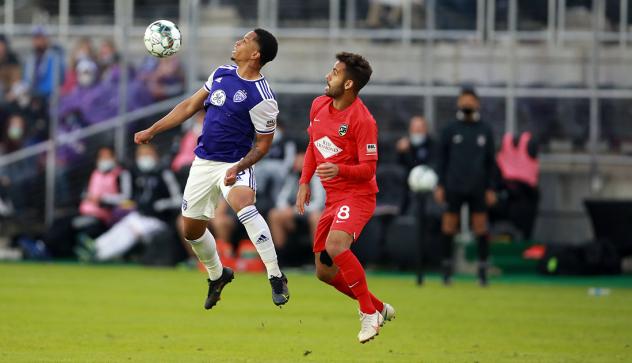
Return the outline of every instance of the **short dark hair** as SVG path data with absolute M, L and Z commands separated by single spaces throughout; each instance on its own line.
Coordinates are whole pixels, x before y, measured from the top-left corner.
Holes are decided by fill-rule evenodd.
M 346 76 L 353 81 L 356 93 L 360 91 L 369 81 L 372 74 L 372 69 L 368 61 L 362 55 L 346 52 L 341 52 L 336 55 L 336 59 L 345 64 L 346 67 L 345 72 Z
M 260 66 L 263 67 L 267 63 L 271 61 L 276 57 L 278 50 L 278 44 L 277 40 L 271 33 L 266 30 L 259 28 L 253 29 L 257 36 L 256 40 L 259 45 L 260 61 Z
M 471 96 L 475 98 L 479 101 L 481 100 L 473 87 L 463 87 L 460 92 L 459 97 L 464 96 Z

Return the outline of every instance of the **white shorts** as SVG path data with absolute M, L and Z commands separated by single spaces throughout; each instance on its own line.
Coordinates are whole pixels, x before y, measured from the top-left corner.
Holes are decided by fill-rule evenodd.
M 224 179 L 227 170 L 238 162 L 232 163 L 213 161 L 202 159 L 196 156 L 192 164 L 183 195 L 182 210 L 182 216 L 195 219 L 207 220 L 214 217 L 214 211 L 218 204 L 220 192 L 226 200 L 228 195 L 232 188 L 239 186 L 249 187 L 256 192 L 256 184 L 253 166 L 239 173 L 235 184 L 228 186 L 224 185 Z

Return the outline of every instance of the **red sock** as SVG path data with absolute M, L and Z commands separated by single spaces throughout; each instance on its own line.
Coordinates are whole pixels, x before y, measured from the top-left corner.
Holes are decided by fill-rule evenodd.
M 352 291 L 345 282 L 340 270 L 339 270 L 332 280 L 327 283 L 335 287 L 339 291 L 344 294 L 355 300 L 356 298 Z M 381 312 L 383 309 L 383 303 L 369 291 L 369 294 L 372 302 L 376 309 Z
M 371 314 L 375 313 L 376 309 L 372 302 L 370 294 L 367 285 L 365 273 L 362 266 L 350 249 L 346 251 L 333 258 L 334 263 L 338 266 L 346 284 L 353 293 L 353 294 L 358 301 L 360 306 L 360 310 L 364 313 Z

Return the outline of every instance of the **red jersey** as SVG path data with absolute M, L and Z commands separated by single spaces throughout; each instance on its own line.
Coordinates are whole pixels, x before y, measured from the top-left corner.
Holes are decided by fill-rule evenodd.
M 343 110 L 336 110 L 333 106 L 333 98 L 322 95 L 313 101 L 310 113 L 310 125 L 308 129 L 309 141 L 301 183 L 309 182 L 316 167 L 322 163 L 328 162 L 336 164 L 353 166 L 365 161 L 377 161 L 378 157 L 377 148 L 378 135 L 376 122 L 371 114 L 359 97 L 349 106 Z M 321 181 L 327 193 L 328 202 L 339 200 L 352 194 L 357 195 L 376 194 L 378 190 L 375 175 L 367 182 L 360 182 L 347 179 L 339 175 L 328 181 Z

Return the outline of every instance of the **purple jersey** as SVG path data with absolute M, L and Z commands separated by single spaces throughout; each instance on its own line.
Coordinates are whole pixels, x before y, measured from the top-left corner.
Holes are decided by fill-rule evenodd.
M 271 134 L 275 131 L 278 112 L 278 106 L 274 95 L 264 77 L 254 80 L 248 80 L 241 78 L 237 72 L 237 66 L 231 65 L 225 65 L 217 68 L 210 76 L 204 86 L 209 93 L 204 105 L 206 112 L 202 133 L 198 139 L 198 144 L 195 150 L 195 154 L 202 159 L 226 162 L 237 162 L 248 153 L 252 147 L 255 133 L 264 134 Z

